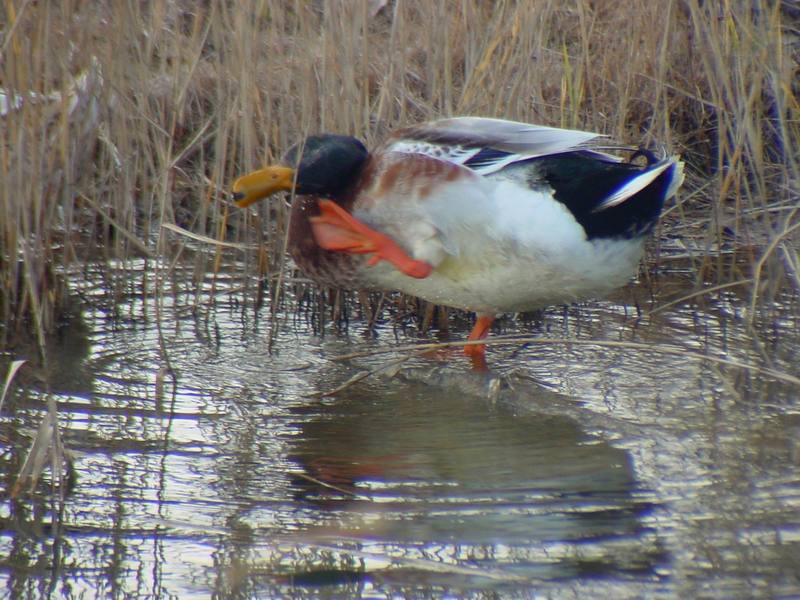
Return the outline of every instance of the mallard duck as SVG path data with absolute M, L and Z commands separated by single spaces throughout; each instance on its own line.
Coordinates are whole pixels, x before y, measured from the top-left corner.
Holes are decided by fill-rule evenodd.
M 313 135 L 290 148 L 279 165 L 269 166 L 235 180 L 232 197 L 241 208 L 280 191 L 293 192 L 289 234 L 289 248 L 298 268 L 322 284 L 349 289 L 397 290 L 438 304 L 476 312 L 477 320 L 468 340 L 483 340 L 498 313 L 525 311 L 604 295 L 623 285 L 635 274 L 647 234 L 651 232 L 665 203 L 681 185 L 683 165 L 676 156 L 659 157 L 642 150 L 645 166 L 601 151 L 598 147 L 598 134 L 489 118 L 461 117 L 439 120 L 399 130 L 371 152 L 355 137 L 331 134 Z M 485 345 L 465 345 L 468 356 L 483 357 Z

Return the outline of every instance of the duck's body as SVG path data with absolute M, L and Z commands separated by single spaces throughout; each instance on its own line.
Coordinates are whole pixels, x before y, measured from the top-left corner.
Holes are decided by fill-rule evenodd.
M 357 139 L 340 136 L 315 136 L 290 151 L 286 164 L 298 167 L 268 168 L 239 179 L 233 187 L 241 206 L 281 189 L 295 189 L 290 235 L 290 250 L 299 267 L 315 280 L 338 287 L 398 290 L 436 303 L 478 312 L 481 331 L 473 331 L 472 339 L 483 338 L 494 315 L 606 295 L 634 276 L 645 240 L 659 216 L 665 199 L 674 194 L 682 180 L 682 165 L 675 156 L 658 160 L 645 152 L 649 165 L 639 166 L 593 150 L 587 145 L 599 136 L 591 133 L 550 128 L 501 120 L 464 117 L 437 121 L 400 131 L 370 155 Z

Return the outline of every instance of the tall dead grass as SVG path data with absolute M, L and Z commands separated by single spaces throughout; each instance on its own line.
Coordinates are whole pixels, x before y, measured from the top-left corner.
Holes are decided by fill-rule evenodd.
M 254 231 L 266 232 L 269 251 L 252 267 L 270 273 L 280 261 L 280 226 L 281 213 L 262 206 L 257 214 L 229 213 L 223 192 L 235 175 L 271 159 L 305 133 L 324 130 L 351 133 L 372 143 L 397 126 L 447 115 L 486 115 L 598 131 L 632 144 L 664 143 L 685 157 L 690 175 L 679 205 L 665 217 L 662 234 L 692 241 L 697 281 L 754 278 L 753 305 L 758 308 L 786 284 L 800 285 L 797 235 L 800 170 L 800 107 L 798 103 L 799 9 L 784 1 L 637 0 L 623 4 L 602 0 L 511 2 L 395 0 L 224 3 L 178 0 L 35 3 L 24 0 L 5 0 L 1 9 L 0 82 L 5 94 L 0 133 L 0 313 L 3 339 L 22 324 L 36 330 L 43 348 L 43 334 L 54 326 L 69 292 L 63 267 L 76 261 L 108 260 L 111 278 L 133 257 L 175 257 L 183 242 L 158 225 L 174 222 L 198 234 L 236 242 L 251 238 Z M 200 259 L 198 276 L 210 266 Z

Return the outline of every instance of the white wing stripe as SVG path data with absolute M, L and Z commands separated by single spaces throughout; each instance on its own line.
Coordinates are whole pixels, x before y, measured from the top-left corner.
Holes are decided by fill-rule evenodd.
M 658 165 L 627 182 L 591 211 L 598 212 L 612 207 L 617 206 L 647 187 L 659 176 L 666 170 L 676 163 L 676 158 L 672 157 L 663 161 Z

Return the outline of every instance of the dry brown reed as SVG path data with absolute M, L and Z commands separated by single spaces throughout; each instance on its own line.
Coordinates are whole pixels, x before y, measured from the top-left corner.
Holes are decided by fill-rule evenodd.
M 283 213 L 262 205 L 256 213 L 230 213 L 223 193 L 235 175 L 271 159 L 305 133 L 325 130 L 350 133 L 373 142 L 397 126 L 447 115 L 485 115 L 594 130 L 632 144 L 664 143 L 687 160 L 689 177 L 680 205 L 665 217 L 661 235 L 690 239 L 700 251 L 694 265 L 697 282 L 759 281 L 750 294 L 756 308 L 786 285 L 796 284 L 800 136 L 798 12 L 796 5 L 778 1 L 634 0 L 623 4 L 602 0 L 481 1 L 363 0 L 204 2 L 187 0 L 34 2 L 6 0 L 0 8 L 0 83 L 5 95 L 0 133 L 0 334 L 4 340 L 20 325 L 39 334 L 40 347 L 68 295 L 65 265 L 98 259 L 114 266 L 111 279 L 129 259 L 147 253 L 174 258 L 185 242 L 158 225 L 175 223 L 199 235 L 242 244 L 264 234 L 267 255 L 247 255 L 255 275 L 273 272 L 280 266 Z M 197 277 L 224 258 L 219 247 L 201 250 Z

